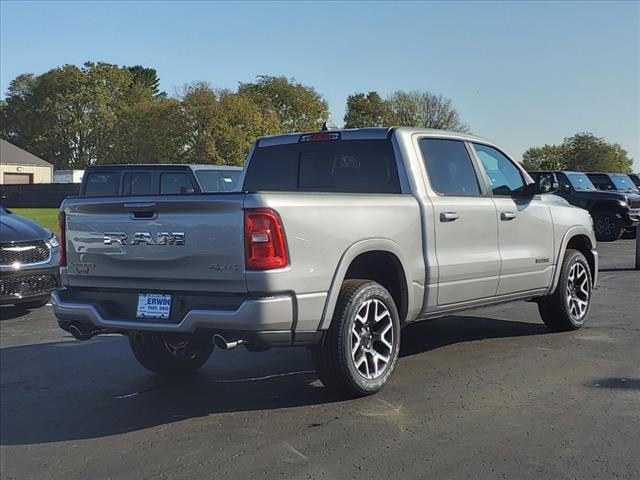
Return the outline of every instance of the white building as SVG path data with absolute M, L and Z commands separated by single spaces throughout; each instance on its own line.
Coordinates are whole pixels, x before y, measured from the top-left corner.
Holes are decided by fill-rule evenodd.
M 0 184 L 19 184 L 42 183 L 51 183 L 53 180 L 53 165 L 18 147 L 4 140 L 0 139 Z

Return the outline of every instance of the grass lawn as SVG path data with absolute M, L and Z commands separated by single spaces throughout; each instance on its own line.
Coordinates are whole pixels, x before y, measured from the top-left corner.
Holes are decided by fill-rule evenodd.
M 38 223 L 53 232 L 57 234 L 59 229 L 58 226 L 58 214 L 59 210 L 55 208 L 11 208 L 10 210 L 15 213 L 30 219 Z

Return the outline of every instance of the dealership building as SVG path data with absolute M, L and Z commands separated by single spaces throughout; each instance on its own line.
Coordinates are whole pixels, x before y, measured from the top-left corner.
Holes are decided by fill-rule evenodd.
M 22 149 L 12 144 L 5 140 L 0 139 L 0 184 L 17 184 L 50 183 L 53 181 L 53 165 Z

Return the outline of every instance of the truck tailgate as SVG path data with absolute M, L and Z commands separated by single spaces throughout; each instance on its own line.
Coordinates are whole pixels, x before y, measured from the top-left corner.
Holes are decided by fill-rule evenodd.
M 235 293 L 246 293 L 244 266 L 244 234 L 243 193 L 231 194 L 174 195 L 134 197 L 98 197 L 69 198 L 62 205 L 66 217 L 67 253 L 66 284 L 70 286 L 146 290 Z

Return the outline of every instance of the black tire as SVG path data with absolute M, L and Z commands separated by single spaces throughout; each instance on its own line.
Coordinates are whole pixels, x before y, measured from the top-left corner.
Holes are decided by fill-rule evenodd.
M 576 330 L 583 326 L 588 316 L 591 307 L 592 293 L 592 278 L 589 265 L 583 254 L 577 250 L 566 249 L 559 280 L 554 294 L 538 301 L 538 308 L 542 319 L 549 329 L 556 332 Z M 574 294 L 581 300 L 587 302 L 584 307 L 572 298 Z M 586 290 L 586 300 L 585 295 L 582 289 Z M 579 274 L 575 272 L 585 272 Z
M 206 336 L 182 335 L 154 333 L 141 335 L 131 334 L 129 340 L 133 354 L 140 364 L 149 371 L 162 375 L 181 375 L 194 373 L 209 359 L 214 347 L 210 338 Z
M 51 300 L 48 298 L 44 298 L 46 299 L 35 300 L 16 304 L 16 306 L 23 309 L 30 310 L 40 308 L 46 305 Z
M 398 359 L 400 340 L 400 324 L 398 312 L 394 300 L 386 289 L 376 282 L 365 280 L 346 280 L 342 286 L 330 327 L 324 336 L 322 344 L 312 350 L 313 359 L 323 384 L 351 398 L 365 396 L 378 392 L 391 377 Z M 379 364 L 384 358 L 388 359 L 380 368 Z M 352 333 L 352 328 L 359 332 L 360 338 L 356 333 Z M 379 319 L 374 321 L 378 313 Z M 361 362 L 358 367 L 355 362 Z M 366 317 L 366 322 L 361 320 Z
M 594 223 L 594 228 L 597 241 L 606 242 L 616 241 L 616 240 L 620 239 L 624 231 L 624 227 L 622 223 L 622 219 L 613 211 L 609 210 L 604 210 L 595 213 L 593 217 Z

